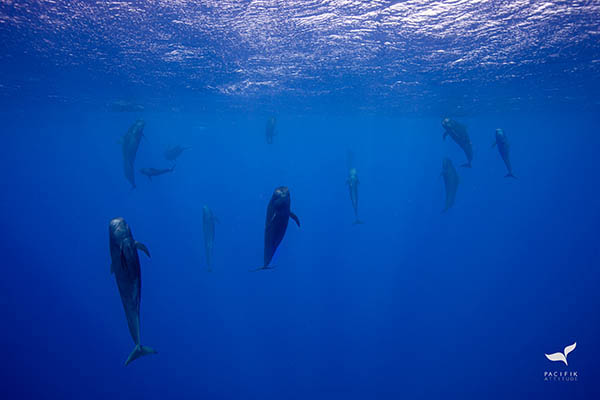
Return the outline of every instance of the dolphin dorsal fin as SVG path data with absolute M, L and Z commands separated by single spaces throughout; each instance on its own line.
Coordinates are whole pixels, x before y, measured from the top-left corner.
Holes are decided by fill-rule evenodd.
M 151 257 L 148 248 L 142 243 L 138 241 L 135 241 L 135 245 L 136 249 L 143 251 L 150 259 Z

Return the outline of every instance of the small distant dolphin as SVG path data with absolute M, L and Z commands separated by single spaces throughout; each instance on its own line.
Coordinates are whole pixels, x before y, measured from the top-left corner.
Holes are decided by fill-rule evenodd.
M 215 229 L 215 222 L 219 222 L 218 218 L 217 218 L 209 207 L 205 205 L 203 208 L 203 229 L 205 250 L 207 266 L 209 271 L 213 270 L 212 269 L 212 257 L 214 245 Z
M 146 253 L 150 258 L 150 254 L 146 246 L 141 243 L 134 240 L 130 228 L 123 218 L 119 217 L 111 220 L 109 224 L 109 245 L 111 257 L 111 271 L 115 276 L 120 295 L 125 312 L 130 333 L 135 344 L 135 347 L 124 364 L 127 365 L 139 357 L 156 353 L 156 351 L 149 347 L 141 345 L 140 338 L 140 323 L 139 319 L 141 296 L 141 273 L 139 257 L 137 251 L 140 250 Z
M 144 105 L 137 104 L 123 100 L 118 100 L 108 104 L 109 109 L 114 112 L 139 112 L 144 111 Z
M 466 167 L 471 168 L 471 163 L 473 156 L 472 144 L 468 134 L 465 126 L 455 121 L 448 118 L 446 118 L 442 121 L 442 125 L 445 130 L 443 136 L 444 141 L 448 134 L 461 148 L 464 152 L 467 158 L 467 163 L 461 165 L 461 167 Z
M 276 188 L 268 205 L 266 217 L 264 236 L 264 257 L 263 266 L 255 270 L 272 269 L 269 265 L 273 257 L 276 250 L 284 237 L 290 217 L 294 220 L 300 228 L 300 222 L 298 218 L 290 209 L 291 200 L 289 190 L 286 186 Z
M 507 168 L 508 172 L 504 177 L 511 177 L 516 179 L 516 176 L 513 174 L 510 159 L 510 144 L 507 138 L 502 129 L 498 128 L 495 133 L 495 141 L 492 146 L 493 147 L 497 145 L 499 153 Z
M 275 129 L 276 121 L 276 117 L 272 117 L 267 121 L 265 134 L 266 136 L 266 141 L 269 145 L 273 143 L 273 138 L 276 134 Z
M 357 176 L 357 172 L 355 168 L 351 168 L 349 172 L 349 176 L 346 182 L 349 188 L 349 192 L 352 203 L 354 210 L 355 216 L 355 220 L 354 225 L 364 223 L 359 219 L 358 214 L 358 186 L 360 182 Z
M 143 131 L 146 123 L 142 120 L 138 120 L 130 127 L 126 134 L 124 134 L 121 140 L 124 165 L 124 172 L 127 179 L 131 184 L 133 189 L 136 187 L 135 182 L 135 178 L 134 167 L 137 151 L 141 140 L 144 135 Z
M 191 149 L 191 147 L 183 147 L 178 145 L 168 149 L 164 152 L 164 156 L 167 160 L 171 161 L 175 161 L 185 150 Z
M 174 167 L 164 169 L 148 168 L 144 168 L 140 169 L 140 173 L 147 176 L 151 181 L 153 176 L 158 176 L 164 174 L 169 173 L 173 171 L 175 167 L 175 165 L 172 166 Z
M 453 206 L 459 182 L 459 177 L 457 172 L 451 160 L 447 158 L 444 158 L 442 166 L 442 170 L 441 174 L 444 180 L 446 192 L 446 198 L 445 207 L 442 211 L 443 213 Z

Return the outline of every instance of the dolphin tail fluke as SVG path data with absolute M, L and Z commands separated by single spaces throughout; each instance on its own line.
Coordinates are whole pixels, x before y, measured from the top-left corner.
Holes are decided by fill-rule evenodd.
M 273 269 L 276 267 L 274 266 L 262 266 L 255 269 L 250 270 L 250 272 L 255 272 L 263 270 Z
M 503 177 L 508 178 L 510 177 L 515 179 L 519 179 L 511 172 L 510 172 Z
M 149 347 L 140 345 L 138 343 L 130 354 L 125 363 L 125 367 L 133 361 L 140 357 L 152 354 L 156 354 L 157 352 L 153 349 Z
M 469 161 L 470 162 L 460 165 L 462 167 L 468 168 L 472 168 L 471 162 Z
M 357 218 L 354 222 L 353 225 L 357 225 L 364 224 L 364 221 L 361 220 Z

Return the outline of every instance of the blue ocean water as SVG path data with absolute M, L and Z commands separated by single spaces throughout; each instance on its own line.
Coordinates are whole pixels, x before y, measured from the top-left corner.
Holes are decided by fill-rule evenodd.
M 600 110 L 600 2 L 350 1 L 233 1 L 181 2 L 4 1 L 0 3 L 0 119 L 3 125 L 0 152 L 0 251 L 4 275 L 0 282 L 0 382 L 6 399 L 145 399 L 480 398 L 599 399 L 600 278 L 598 161 Z M 151 259 L 140 253 L 142 281 L 141 342 L 159 352 L 122 366 L 133 346 L 110 262 L 107 223 L 117 215 L 126 218 L 136 239 L 149 247 Z M 275 188 L 283 184 L 291 190 L 291 208 L 301 221 L 300 229 L 292 221 L 273 259 L 274 270 L 248 272 L 262 265 L 266 207 Z M 125 180 L 120 138 L 138 118 L 147 124 L 137 153 L 135 189 Z M 474 148 L 473 168 L 459 168 L 466 156 L 450 138 L 443 139 L 442 118 L 452 117 L 466 126 Z M 440 175 L 444 156 L 454 161 L 460 178 L 455 205 L 444 214 L 444 182 Z M 204 204 L 217 216 L 212 273 L 207 271 L 202 226 Z M 506 168 L 493 144 L 495 128 L 502 128 L 511 142 L 511 160 L 517 180 L 504 178 Z M 173 145 L 188 146 L 171 173 L 147 179 L 137 169 L 171 167 L 162 153 Z M 359 177 L 359 216 L 366 223 L 356 226 L 347 184 L 350 152 Z M 567 364 L 545 357 L 575 343 Z M 272 144 L 265 143 L 265 125 L 276 115 L 276 135 Z

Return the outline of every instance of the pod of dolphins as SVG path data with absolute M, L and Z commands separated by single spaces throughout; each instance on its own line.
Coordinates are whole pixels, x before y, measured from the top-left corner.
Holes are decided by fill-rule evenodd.
M 110 272 L 114 274 L 124 309 L 129 330 L 135 346 L 125 362 L 125 366 L 140 357 L 157 353 L 154 349 L 141 345 L 140 330 L 141 271 L 138 249 L 150 257 L 150 253 L 147 247 L 134 239 L 130 228 L 124 218 L 118 217 L 109 221 L 109 248 L 111 260 Z M 264 254 L 262 266 L 250 271 L 273 269 L 271 262 L 285 235 L 290 218 L 300 227 L 300 220 L 291 210 L 291 198 L 289 188 L 281 185 L 275 189 L 267 206 L 264 233 Z M 135 183 L 134 166 L 137 152 L 142 138 L 145 125 L 144 121 L 138 119 L 121 138 L 125 177 L 134 189 Z M 449 135 L 464 152 L 468 162 L 460 166 L 470 168 L 473 157 L 472 144 L 465 126 L 446 117 L 442 122 L 444 140 Z M 220 222 L 211 209 L 206 204 L 203 208 L 203 229 L 206 260 L 208 271 L 212 271 L 215 231 L 215 222 Z M 442 173 L 446 194 L 444 213 L 454 205 L 460 178 L 450 158 L 444 158 L 442 164 Z M 348 160 L 349 175 L 346 182 L 354 211 L 355 225 L 364 223 L 358 218 L 358 187 L 360 183 L 356 169 L 353 165 L 353 160 Z M 500 155 L 508 171 L 505 177 L 515 178 L 510 160 L 510 146 L 507 138 L 502 129 L 496 129 L 493 147 L 497 146 Z M 165 169 L 143 168 L 139 171 L 151 180 L 153 176 L 161 175 L 173 172 L 175 165 Z M 166 160 L 173 162 L 188 148 L 177 145 L 163 152 Z M 267 123 L 265 135 L 268 144 L 272 144 L 275 133 L 276 117 L 271 117 Z

